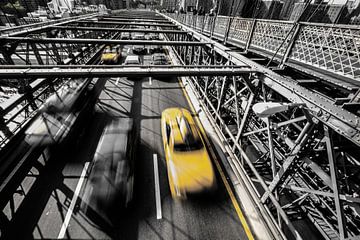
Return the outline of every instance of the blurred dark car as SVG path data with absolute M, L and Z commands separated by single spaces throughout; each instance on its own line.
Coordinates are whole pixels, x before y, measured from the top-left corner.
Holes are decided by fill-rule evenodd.
M 165 54 L 161 53 L 156 53 L 152 55 L 152 64 L 155 65 L 167 65 L 168 63 L 168 61 Z
M 117 217 L 120 212 L 126 209 L 131 205 L 133 198 L 134 176 L 134 166 L 135 150 L 137 142 L 137 135 L 131 118 L 118 118 L 110 122 L 105 129 L 101 137 L 94 156 L 93 164 L 89 178 L 85 189 L 84 198 L 84 202 L 86 202 L 85 212 L 92 217 L 96 216 L 94 220 L 101 218 L 103 220 L 110 222 Z
M 142 55 L 147 54 L 147 49 L 145 45 L 134 45 L 132 49 L 133 53 L 136 54 Z
M 150 46 L 149 50 L 150 54 L 159 53 L 165 53 L 165 49 L 161 46 L 159 45 L 153 45 L 151 46 Z

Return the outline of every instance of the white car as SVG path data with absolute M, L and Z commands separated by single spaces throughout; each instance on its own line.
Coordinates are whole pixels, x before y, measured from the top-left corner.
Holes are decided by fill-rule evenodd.
M 125 60 L 124 65 L 141 65 L 141 61 L 139 56 L 135 55 L 128 55 Z

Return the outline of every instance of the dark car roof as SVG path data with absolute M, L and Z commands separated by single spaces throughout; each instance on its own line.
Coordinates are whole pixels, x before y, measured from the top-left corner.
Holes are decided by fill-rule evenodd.
M 95 154 L 95 161 L 108 159 L 112 159 L 125 160 L 127 144 L 128 144 L 128 133 L 132 130 L 133 122 L 132 118 L 119 118 L 111 121 L 107 126 L 102 136 L 99 144 Z

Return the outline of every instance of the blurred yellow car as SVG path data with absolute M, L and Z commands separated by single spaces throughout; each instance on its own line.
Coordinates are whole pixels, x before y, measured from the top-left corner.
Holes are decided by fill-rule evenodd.
M 188 193 L 198 193 L 206 191 L 212 192 L 216 187 L 216 178 L 210 158 L 199 130 L 193 118 L 188 110 L 181 108 L 168 108 L 162 112 L 161 123 L 162 136 L 167 167 L 170 190 L 173 198 L 185 198 Z
M 101 61 L 105 64 L 117 64 L 119 63 L 121 58 L 120 49 L 121 48 L 117 47 L 106 46 L 103 52 L 101 57 Z

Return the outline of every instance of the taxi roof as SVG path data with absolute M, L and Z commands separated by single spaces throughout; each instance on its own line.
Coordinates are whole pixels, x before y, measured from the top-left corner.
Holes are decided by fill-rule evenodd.
M 181 144 L 189 141 L 193 141 L 198 139 L 200 138 L 198 132 L 196 131 L 194 119 L 193 118 L 188 110 L 181 108 L 172 108 L 166 110 L 165 114 L 168 116 L 173 133 L 174 143 L 177 144 Z

